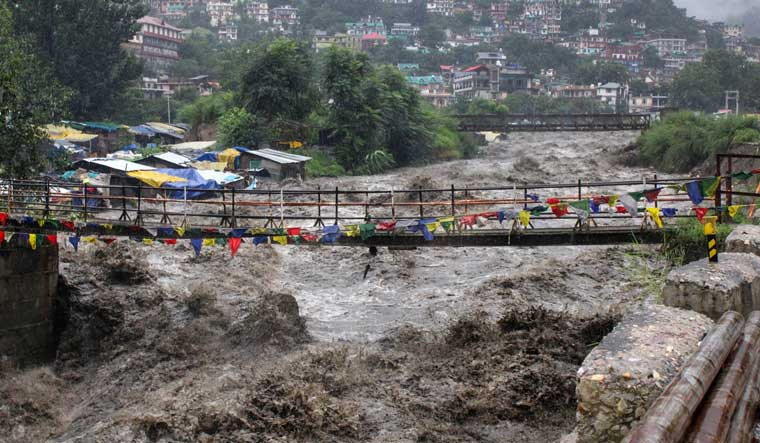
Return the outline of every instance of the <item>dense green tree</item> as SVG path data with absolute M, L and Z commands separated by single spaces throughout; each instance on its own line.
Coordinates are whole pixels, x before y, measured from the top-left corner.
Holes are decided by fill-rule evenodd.
M 266 121 L 280 120 L 303 121 L 312 110 L 316 102 L 317 95 L 312 77 L 314 70 L 311 52 L 306 44 L 284 39 L 280 39 L 270 44 L 259 46 L 252 51 L 247 47 L 246 52 L 250 51 L 250 60 L 242 77 L 237 102 L 250 113 Z
M 242 108 L 235 107 L 224 112 L 219 119 L 218 123 L 218 144 L 226 148 L 236 146 L 251 147 L 256 146 L 259 142 L 271 140 L 271 136 L 264 121 Z
M 726 45 L 722 34 L 719 30 L 714 29 L 710 29 L 706 31 L 706 40 L 708 49 L 725 49 Z
M 716 69 L 709 67 L 702 63 L 692 63 L 687 65 L 675 78 L 672 85 L 672 101 L 678 107 L 697 110 L 703 110 L 709 112 L 714 112 L 720 107 L 720 103 L 723 91 L 719 83 L 720 76 Z
M 577 5 L 566 5 L 562 7 L 562 32 L 575 33 L 590 28 L 594 28 L 598 27 L 600 20 L 599 8 L 594 7 L 588 0 L 585 0 Z
M 696 40 L 699 35 L 699 27 L 694 19 L 685 15 L 684 11 L 676 6 L 672 0 L 627 0 L 608 18 L 610 22 L 618 24 L 630 23 L 631 19 L 646 23 L 648 31 L 662 32 L 671 35 L 684 36 L 690 40 Z
M 7 7 L 0 3 L 0 123 L 0 175 L 9 175 L 17 177 L 25 177 L 41 169 L 43 164 L 38 146 L 47 139 L 46 134 L 39 128 L 45 124 L 56 121 L 63 114 L 69 94 L 52 77 L 47 67 L 35 56 L 30 44 L 14 36 L 11 14 Z
M 444 29 L 439 25 L 435 23 L 431 23 L 422 27 L 419 33 L 419 38 L 422 45 L 427 48 L 435 49 L 443 47 L 446 37 Z
M 646 68 L 659 69 L 663 68 L 665 64 L 663 60 L 659 56 L 659 54 L 656 48 L 652 46 L 646 46 L 641 53 L 642 66 Z
M 562 48 L 546 42 L 532 40 L 525 36 L 521 35 L 510 35 L 503 39 L 499 47 L 504 50 L 511 62 L 517 61 L 527 67 L 532 72 L 539 72 L 543 69 L 547 69 L 551 68 L 556 70 L 561 74 L 573 73 L 578 62 L 578 56 L 572 51 L 566 48 Z
M 627 69 L 621 64 L 601 62 L 595 63 L 589 62 L 585 62 L 578 66 L 575 76 L 575 83 L 588 85 L 591 84 L 614 82 L 625 84 L 628 82 L 629 76 Z
M 121 48 L 121 44 L 131 38 L 137 30 L 136 21 L 148 11 L 142 0 L 8 0 L 12 7 L 17 33 L 32 40 L 41 59 L 49 63 L 56 78 L 73 91 L 70 107 L 74 118 L 105 118 L 120 105 L 117 100 L 130 83 L 140 76 L 142 69 L 140 63 Z

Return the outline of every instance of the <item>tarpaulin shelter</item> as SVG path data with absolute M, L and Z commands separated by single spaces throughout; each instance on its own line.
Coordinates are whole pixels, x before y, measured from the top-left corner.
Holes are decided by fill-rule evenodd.
M 238 169 L 239 163 L 239 158 L 241 153 L 238 149 L 230 148 L 218 153 L 218 162 L 227 162 L 227 169 L 233 170 Z
M 217 162 L 218 160 L 218 153 L 216 152 L 205 152 L 196 158 L 195 161 L 202 162 L 204 161 L 209 162 Z
M 168 189 L 172 190 L 168 196 L 175 199 L 180 199 L 184 198 L 184 188 L 193 189 L 193 191 L 187 191 L 187 199 L 197 199 L 205 197 L 207 194 L 223 187 L 215 181 L 204 177 L 197 170 L 191 169 L 158 169 L 157 172 L 167 175 L 179 178 L 186 180 L 182 182 L 165 182 L 162 187 Z
M 224 187 L 230 186 L 238 188 L 244 187 L 243 177 L 239 175 L 227 172 L 216 171 L 208 170 L 198 170 L 198 173 L 205 178 L 214 181 L 220 185 Z
M 133 178 L 135 178 L 152 187 L 158 188 L 169 182 L 175 183 L 180 182 L 186 182 L 188 181 L 184 178 L 155 171 L 133 171 L 126 174 Z
M 76 129 L 64 126 L 50 125 L 45 125 L 44 130 L 48 133 L 48 139 L 66 141 L 73 143 L 87 143 L 97 138 L 98 134 L 86 134 Z

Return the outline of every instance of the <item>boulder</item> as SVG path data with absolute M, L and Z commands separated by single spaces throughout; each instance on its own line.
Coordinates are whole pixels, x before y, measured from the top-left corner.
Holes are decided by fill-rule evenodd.
M 624 438 L 636 420 L 642 417 L 650 406 L 698 347 L 701 339 L 714 323 L 709 318 L 698 313 L 659 305 L 647 305 L 631 312 L 600 343 L 586 358 L 578 371 L 577 398 L 577 443 L 618 442 Z
M 760 226 L 756 225 L 738 225 L 726 239 L 726 252 L 749 253 L 760 256 Z
M 704 314 L 715 320 L 721 317 L 723 313 L 733 310 L 741 313 L 746 317 L 750 312 L 760 309 L 760 257 L 746 253 L 724 253 L 719 255 L 719 263 L 710 263 L 705 259 L 693 262 L 672 270 L 667 277 L 663 292 L 663 300 L 665 305 L 693 310 Z

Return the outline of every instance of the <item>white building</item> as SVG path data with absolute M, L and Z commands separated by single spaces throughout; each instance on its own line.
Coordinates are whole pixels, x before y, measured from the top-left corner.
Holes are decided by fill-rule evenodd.
M 430 14 L 434 14 L 446 16 L 451 16 L 453 12 L 454 4 L 454 0 L 427 0 L 427 12 Z
M 625 104 L 626 87 L 618 83 L 612 82 L 597 86 L 596 95 L 601 103 L 606 104 L 615 109 L 620 105 Z
M 245 5 L 245 10 L 249 18 L 254 20 L 259 23 L 269 23 L 270 19 L 270 15 L 268 3 L 265 1 L 248 1 Z
M 278 28 L 280 32 L 288 32 L 293 28 L 300 24 L 299 12 L 297 8 L 287 5 L 270 9 L 270 23 L 274 26 Z
M 234 17 L 234 6 L 231 0 L 220 0 L 215 1 L 211 1 L 206 4 L 206 10 L 210 20 L 211 27 L 217 27 L 228 24 Z

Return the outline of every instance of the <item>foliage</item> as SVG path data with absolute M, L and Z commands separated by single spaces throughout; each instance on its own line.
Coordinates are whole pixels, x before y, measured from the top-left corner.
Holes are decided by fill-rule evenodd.
M 47 138 L 39 126 L 61 118 L 68 99 L 68 92 L 55 81 L 46 66 L 35 56 L 30 44 L 13 36 L 13 27 L 10 10 L 0 3 L 0 83 L 0 120 L 3 124 L 0 128 L 0 174 L 6 174 L 18 177 L 25 177 L 43 168 L 39 147 Z
M 498 101 L 480 98 L 475 98 L 462 104 L 466 104 L 465 114 L 473 115 L 496 114 L 505 114 L 509 113 L 509 109 L 507 105 Z
M 641 53 L 642 66 L 646 68 L 659 69 L 664 68 L 665 64 L 663 60 L 660 57 L 658 52 L 656 48 L 652 46 L 647 46 Z
M 577 99 L 565 98 L 556 98 L 548 96 L 535 96 L 525 93 L 519 92 L 509 95 L 504 102 L 510 113 L 519 114 L 567 114 L 607 112 L 612 111 L 608 105 L 600 103 L 592 98 Z
M 264 123 L 258 118 L 244 109 L 237 107 L 233 107 L 225 112 L 219 119 L 218 132 L 218 144 L 223 147 L 241 146 L 248 147 L 255 146 L 261 141 L 270 139 L 268 132 Z
M 291 150 L 290 153 L 311 157 L 310 161 L 306 163 L 306 175 L 309 177 L 336 177 L 345 175 L 345 171 L 343 167 L 339 165 L 335 159 L 322 150 L 314 149 L 300 149 L 296 150 Z
M 49 63 L 54 76 L 60 83 L 73 91 L 70 107 L 73 117 L 77 119 L 93 119 L 106 118 L 120 107 L 119 96 L 133 80 L 138 78 L 142 69 L 140 63 L 121 48 L 121 44 L 129 39 L 137 31 L 136 20 L 146 14 L 147 10 L 142 0 L 113 0 L 103 1 L 81 0 L 8 0 L 14 15 L 17 35 L 27 36 L 33 41 L 41 59 Z
M 550 43 L 541 41 L 534 41 L 523 35 L 514 34 L 506 37 L 502 40 L 500 47 L 510 56 L 510 60 L 514 60 L 525 66 L 530 72 L 539 72 L 542 70 L 551 68 L 556 70 L 561 74 L 566 74 L 574 72 L 578 61 L 578 57 L 574 51 L 554 45 Z
M 651 129 L 643 133 L 636 142 L 639 160 L 644 164 L 656 167 L 666 172 L 686 172 L 705 161 L 712 155 L 725 152 L 734 144 L 749 142 L 760 142 L 760 121 L 754 118 L 742 117 L 713 118 L 688 112 L 682 112 L 668 115 L 664 120 L 655 124 Z
M 665 238 L 662 248 L 662 253 L 672 264 L 677 266 L 703 258 L 707 257 L 708 250 L 704 233 L 704 227 L 699 221 L 694 218 L 690 218 L 679 222 L 677 230 L 668 233 Z M 716 229 L 716 234 L 719 252 L 724 250 L 726 239 L 733 229 L 733 226 L 729 224 L 717 224 Z
M 575 33 L 593 27 L 597 27 L 600 21 L 600 16 L 599 9 L 594 7 L 588 0 L 585 0 L 579 4 L 562 5 L 562 32 Z
M 312 78 L 313 66 L 311 52 L 306 44 L 284 39 L 279 39 L 270 44 L 257 47 L 250 55 L 251 61 L 242 77 L 240 88 L 236 102 L 250 113 L 267 122 L 282 120 L 301 121 L 307 117 L 316 104 L 317 92 Z
M 588 85 L 593 84 L 613 82 L 624 84 L 628 83 L 629 75 L 627 69 L 623 65 L 615 63 L 597 62 L 598 63 L 588 62 L 584 62 L 578 66 L 577 70 L 574 77 L 576 84 Z
M 742 109 L 757 112 L 760 108 L 760 65 L 750 62 L 742 55 L 727 50 L 710 50 L 705 53 L 703 61 L 698 63 L 690 63 L 676 76 L 672 84 L 672 98 L 675 105 L 680 107 L 707 112 L 714 112 L 724 106 L 724 90 L 739 90 Z
M 611 23 L 630 23 L 632 19 L 645 23 L 649 32 L 665 32 L 671 35 L 680 35 L 694 41 L 699 35 L 699 28 L 694 18 L 687 17 L 683 10 L 678 8 L 672 0 L 627 0 L 608 18 Z M 624 36 L 631 37 L 632 33 Z
M 201 126 L 204 125 L 216 123 L 219 119 L 230 106 L 233 99 L 232 93 L 219 93 L 208 96 L 200 97 L 193 102 L 180 108 L 178 114 L 181 121 L 190 125 L 193 129 L 197 138 Z

